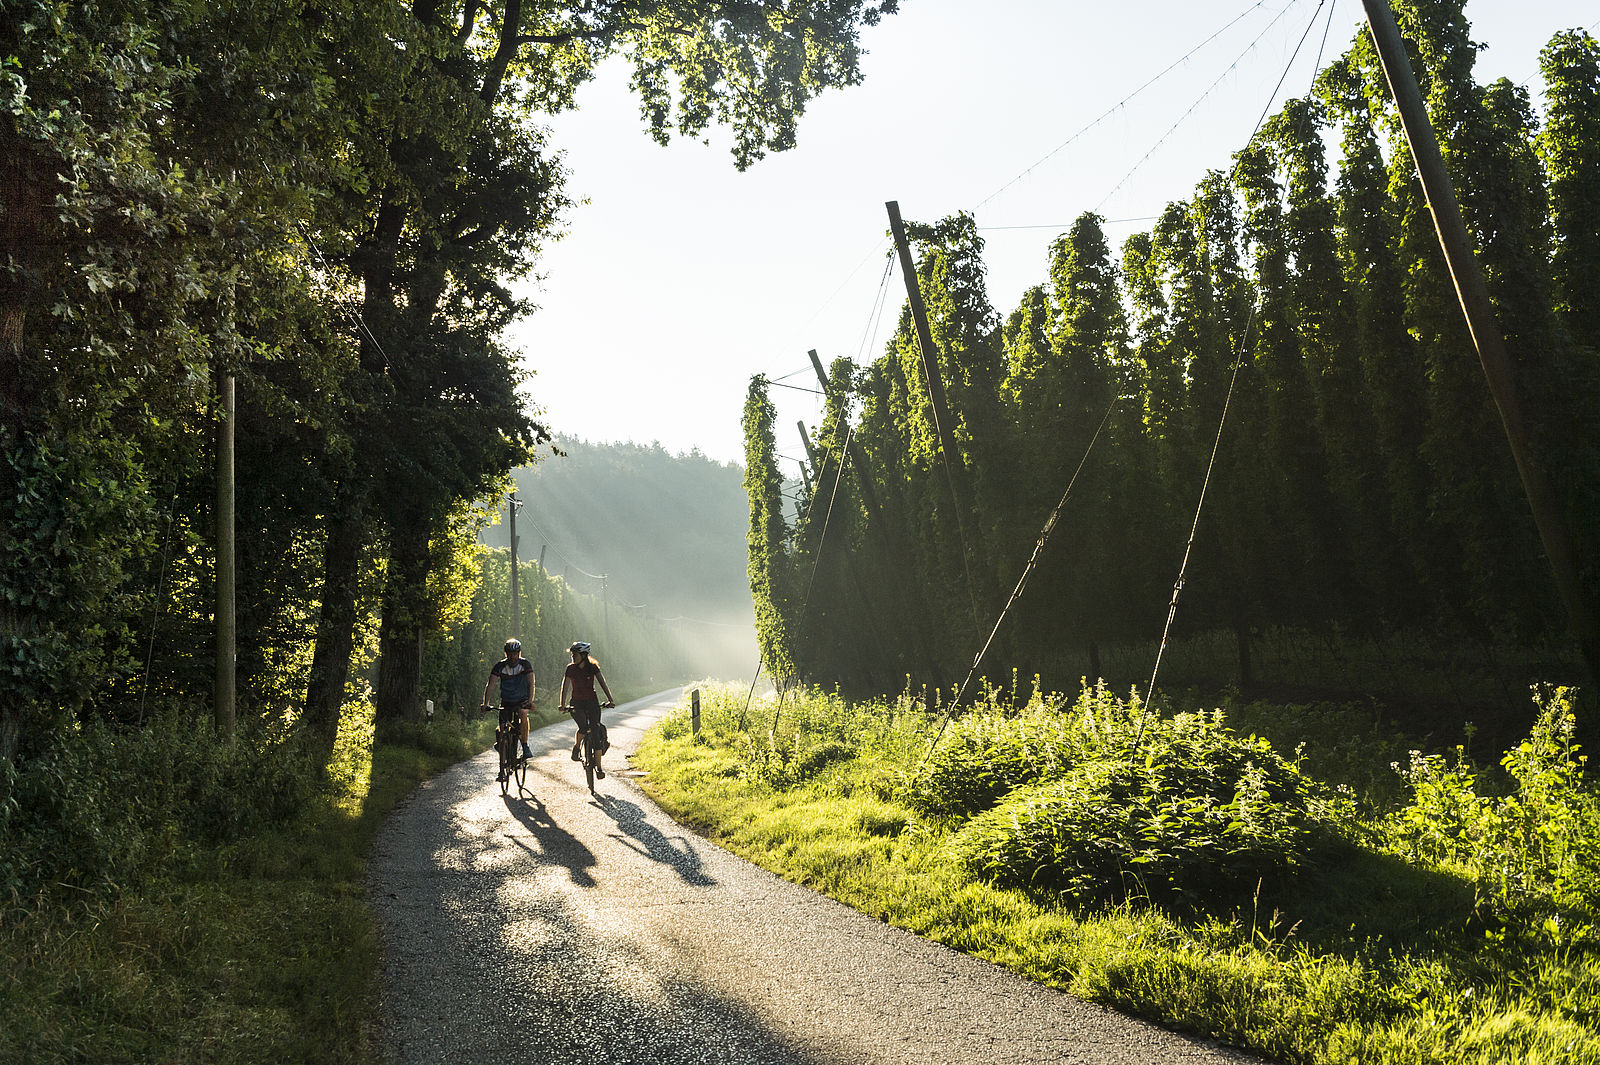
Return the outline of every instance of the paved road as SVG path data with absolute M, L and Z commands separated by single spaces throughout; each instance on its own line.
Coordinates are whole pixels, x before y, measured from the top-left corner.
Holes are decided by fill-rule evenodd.
M 384 998 L 377 1039 L 386 1060 L 394 1065 L 432 1063 L 638 1065 L 856 1065 L 860 1063 L 1092 1063 L 1096 1065 L 1237 1062 L 1255 1059 L 1151 1026 L 1031 983 L 994 966 L 905 933 L 758 869 L 682 829 L 643 796 L 620 756 L 634 750 L 642 730 L 668 710 L 676 692 L 607 711 L 615 770 L 592 799 L 568 754 L 572 729 L 559 725 L 534 733 L 530 796 L 501 797 L 491 751 L 426 782 L 392 817 L 378 840 L 371 870 L 371 895 L 385 945 Z

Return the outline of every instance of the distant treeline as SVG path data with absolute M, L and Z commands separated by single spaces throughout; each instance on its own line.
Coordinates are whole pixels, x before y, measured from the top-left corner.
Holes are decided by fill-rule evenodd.
M 519 560 L 517 598 L 513 604 L 509 552 L 502 548 L 482 551 L 468 620 L 430 639 L 424 655 L 423 690 L 439 704 L 438 712 L 476 709 L 482 698 L 490 666 L 501 657 L 503 644 L 509 636 L 517 636 L 535 669 L 536 697 L 541 708 L 556 708 L 563 672 L 570 659 L 567 648 L 574 640 L 590 641 L 617 698 L 670 687 L 713 673 L 722 665 L 699 625 L 665 622 L 660 617 L 575 590 L 565 579 L 540 570 L 536 561 Z M 746 674 L 754 668 L 753 657 L 739 663 Z
M 767 381 L 753 380 L 746 409 L 751 574 L 764 660 L 776 673 L 879 690 L 943 671 L 953 684 L 982 644 L 1065 488 L 1077 478 L 1032 577 L 986 660 L 991 676 L 1054 667 L 1056 683 L 1087 671 L 1086 648 L 1160 637 L 1202 493 L 1206 492 L 1177 616 L 1179 633 L 1230 630 L 1238 636 L 1238 679 L 1248 681 L 1251 636 L 1272 626 L 1373 639 L 1406 632 L 1449 633 L 1472 646 L 1557 644 L 1574 661 L 1569 631 L 1371 42 L 1363 35 L 1233 158 L 1114 254 L 1095 214 L 1085 214 L 1052 245 L 1047 275 L 1002 319 L 985 296 L 982 242 L 970 214 L 910 228 L 960 455 L 944 466 L 909 312 L 882 357 L 866 367 L 835 361 L 826 418 L 815 433 L 811 499 L 792 523 L 783 514 Z M 1479 86 L 1463 2 L 1394 5 L 1507 338 L 1536 458 L 1561 488 L 1566 519 L 1580 540 L 1585 595 L 1600 592 L 1600 74 L 1600 44 L 1583 31 L 1557 33 L 1542 53 L 1545 117 L 1537 120 L 1527 89 L 1504 80 Z
M 546 569 L 584 592 L 600 593 L 602 583 L 586 574 L 605 575 L 604 591 L 615 601 L 660 617 L 684 615 L 717 622 L 750 621 L 750 603 L 745 571 L 743 468 L 716 462 L 697 452 L 674 456 L 658 444 L 596 443 L 558 438 L 555 445 L 561 454 L 513 473 L 524 504 L 518 516 L 521 559 L 545 559 Z M 484 540 L 492 546 L 507 546 L 508 527 L 503 523 L 485 531 Z M 744 672 L 754 667 L 753 644 Z

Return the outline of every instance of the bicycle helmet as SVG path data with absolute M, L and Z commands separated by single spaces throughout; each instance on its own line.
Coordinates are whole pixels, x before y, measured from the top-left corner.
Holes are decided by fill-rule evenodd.
M 504 647 L 504 651 L 509 654 L 514 651 L 520 653 L 521 649 L 521 645 L 519 640 L 513 638 L 506 641 Z
M 569 653 L 580 653 L 586 655 L 591 651 L 591 645 L 587 642 L 579 641 L 573 643 L 569 648 Z

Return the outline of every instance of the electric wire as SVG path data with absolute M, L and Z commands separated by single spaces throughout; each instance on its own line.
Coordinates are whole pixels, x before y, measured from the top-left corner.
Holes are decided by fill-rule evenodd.
M 796 391 L 805 392 L 820 396 L 825 394 L 818 389 L 802 386 L 792 385 L 778 381 L 769 379 L 768 384 Z
M 386 368 L 390 373 L 394 373 L 394 366 L 381 343 L 365 321 L 359 310 L 352 306 L 342 305 L 341 310 L 355 328 L 359 337 L 363 337 L 371 343 L 382 359 Z M 294 224 L 300 234 L 322 265 L 325 272 L 331 277 L 335 272 L 332 265 L 314 239 L 310 236 L 301 220 L 295 219 Z
M 990 202 L 1076 140 L 1121 109 L 1146 90 L 1182 64 L 1218 37 L 1258 8 L 1264 6 L 1267 0 L 1259 0 L 1138 88 L 1052 149 L 1037 161 L 987 196 L 975 206 L 974 211 Z
M 1267 26 L 1201 94 L 1177 120 L 1111 189 L 1094 208 L 1097 213 L 1157 151 L 1166 141 L 1199 107 L 1226 77 L 1235 71 L 1246 56 L 1256 49 L 1266 35 L 1300 0 L 1289 0 Z M 1321 10 L 1322 5 L 1319 1 L 1317 12 Z M 1312 24 L 1316 21 L 1314 13 Z
M 802 329 L 816 319 L 849 284 L 873 255 L 883 248 L 888 241 L 884 238 L 880 238 L 874 246 L 854 265 L 841 283 L 815 308 L 810 316 L 799 324 Z
M 829 499 L 813 560 L 813 565 L 799 617 L 802 625 L 807 612 L 828 531 L 835 502 L 840 484 L 843 478 L 845 467 L 849 460 L 849 444 L 853 436 L 853 427 L 848 427 L 836 464 L 836 475 Z
M 923 759 L 924 763 L 937 746 L 955 709 L 960 706 L 968 687 L 980 666 L 1010 610 L 1022 596 L 1028 579 L 1036 567 L 1042 551 L 1071 495 L 1073 489 L 1111 415 L 1120 401 L 1121 396 L 1114 396 L 1060 499 L 1045 522 L 1031 554 L 1009 598 L 1002 608 L 987 639 L 977 653 L 952 702 L 944 713 L 940 728 Z
M 551 543 L 551 539 L 531 516 L 523 519 L 529 527 L 544 540 L 550 551 L 563 561 L 569 569 L 591 579 L 604 581 L 609 579 L 608 575 L 590 573 L 577 565 L 567 556 Z
M 882 274 L 871 312 L 869 312 L 868 321 L 863 330 L 862 341 L 857 351 L 856 361 L 859 362 L 864 356 L 869 347 L 868 335 L 870 331 L 872 345 L 876 344 L 877 328 L 887 301 L 888 281 L 894 262 L 893 256 L 886 256 L 884 270 Z
M 1174 622 L 1204 507 L 1237 382 L 1260 306 L 1259 297 L 1251 306 L 1236 352 L 1232 371 L 1207 468 L 1203 479 L 1193 522 L 1169 605 L 1169 610 L 1153 666 L 1135 737 L 1129 753 L 1130 761 L 1140 748 L 1154 699 L 1159 670 Z M 1247 143 L 1253 143 L 1263 124 L 1276 96 L 1327 0 L 1319 0 L 1318 7 L 1285 67 L 1284 72 L 1257 121 Z M 1329 30 L 1325 28 L 1315 67 L 1319 67 Z M 1336 5 L 1336 0 L 1329 7 L 1328 27 L 1330 28 Z M 1242 159 L 1236 162 L 1232 175 L 1236 179 Z

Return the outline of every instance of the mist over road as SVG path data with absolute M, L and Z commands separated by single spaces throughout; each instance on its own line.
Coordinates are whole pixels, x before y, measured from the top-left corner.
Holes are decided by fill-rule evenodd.
M 992 965 L 904 933 L 739 860 L 670 821 L 637 788 L 624 757 L 677 697 L 672 692 L 609 710 L 612 772 L 590 797 L 579 766 L 568 758 L 573 729 L 559 724 L 534 733 L 528 795 L 500 795 L 493 751 L 462 763 L 421 786 L 393 815 L 376 844 L 369 884 L 385 950 L 383 1003 L 375 1034 L 384 1059 L 394 1065 L 440 1062 L 581 1063 L 585 1065 L 797 1063 L 1184 1063 L 1255 1061 L 1252 1057 L 1168 1032 L 1043 988 Z

